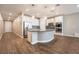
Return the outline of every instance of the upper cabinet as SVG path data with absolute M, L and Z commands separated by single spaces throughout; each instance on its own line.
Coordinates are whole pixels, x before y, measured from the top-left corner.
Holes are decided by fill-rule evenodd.
M 63 16 L 59 16 L 49 19 L 46 20 L 46 25 L 48 25 L 50 23 L 54 23 L 55 24 L 57 22 L 63 22 Z
M 33 26 L 39 26 L 39 20 L 37 19 L 33 19 L 30 17 L 24 16 L 23 19 L 23 21 L 32 25 Z
M 63 22 L 63 16 L 57 16 L 59 17 L 55 17 L 55 22 Z
M 48 25 L 50 23 L 54 23 L 55 19 L 54 21 L 54 18 L 50 18 L 52 19 L 47 19 L 46 21 L 46 25 Z

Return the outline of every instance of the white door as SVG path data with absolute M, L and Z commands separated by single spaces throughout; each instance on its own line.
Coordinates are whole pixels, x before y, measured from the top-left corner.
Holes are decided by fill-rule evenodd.
M 12 32 L 12 22 L 9 21 L 5 21 L 5 32 Z

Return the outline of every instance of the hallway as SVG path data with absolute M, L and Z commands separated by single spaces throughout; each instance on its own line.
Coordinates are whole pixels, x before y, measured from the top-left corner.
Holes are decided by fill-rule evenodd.
M 4 34 L 1 40 L 0 41 L 0 53 L 6 54 L 6 53 L 10 54 L 14 54 L 19 53 L 17 54 L 30 53 L 34 53 L 38 54 L 39 53 L 44 53 L 42 54 L 47 53 L 57 53 L 55 54 L 62 53 L 79 53 L 79 39 L 77 38 L 65 37 L 55 36 L 55 38 L 52 42 L 44 44 L 40 43 L 36 44 L 37 45 L 32 45 L 27 42 L 26 39 L 23 39 L 17 36 L 16 34 L 10 32 L 8 33 L 4 33 Z

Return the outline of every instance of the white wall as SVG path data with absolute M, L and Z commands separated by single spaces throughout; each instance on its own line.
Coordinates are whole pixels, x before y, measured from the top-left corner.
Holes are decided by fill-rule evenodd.
M 4 24 L 5 29 L 4 27 L 5 31 L 6 32 L 12 32 L 12 22 L 10 21 L 5 21 Z
M 3 27 L 4 29 L 3 23 L 3 19 L 0 13 L 0 40 L 2 36 L 2 35 L 4 31 L 2 30 L 4 30 Z
M 65 35 L 72 36 L 79 36 L 79 14 L 71 14 L 73 15 L 68 15 L 64 16 L 63 31 L 64 36 Z
M 13 32 L 20 36 L 21 37 L 23 37 L 22 24 L 22 18 L 23 17 L 19 16 L 13 21 Z

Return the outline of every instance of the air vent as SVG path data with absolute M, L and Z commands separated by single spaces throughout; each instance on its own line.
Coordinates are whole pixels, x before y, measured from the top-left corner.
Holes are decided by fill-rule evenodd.
M 56 4 L 56 6 L 60 6 L 60 4 Z
M 44 8 L 47 8 L 47 6 L 44 6 Z
M 32 6 L 35 6 L 35 4 L 32 4 Z
M 54 12 L 59 5 L 60 7 L 60 4 L 56 4 L 53 8 L 52 6 L 51 12 Z

